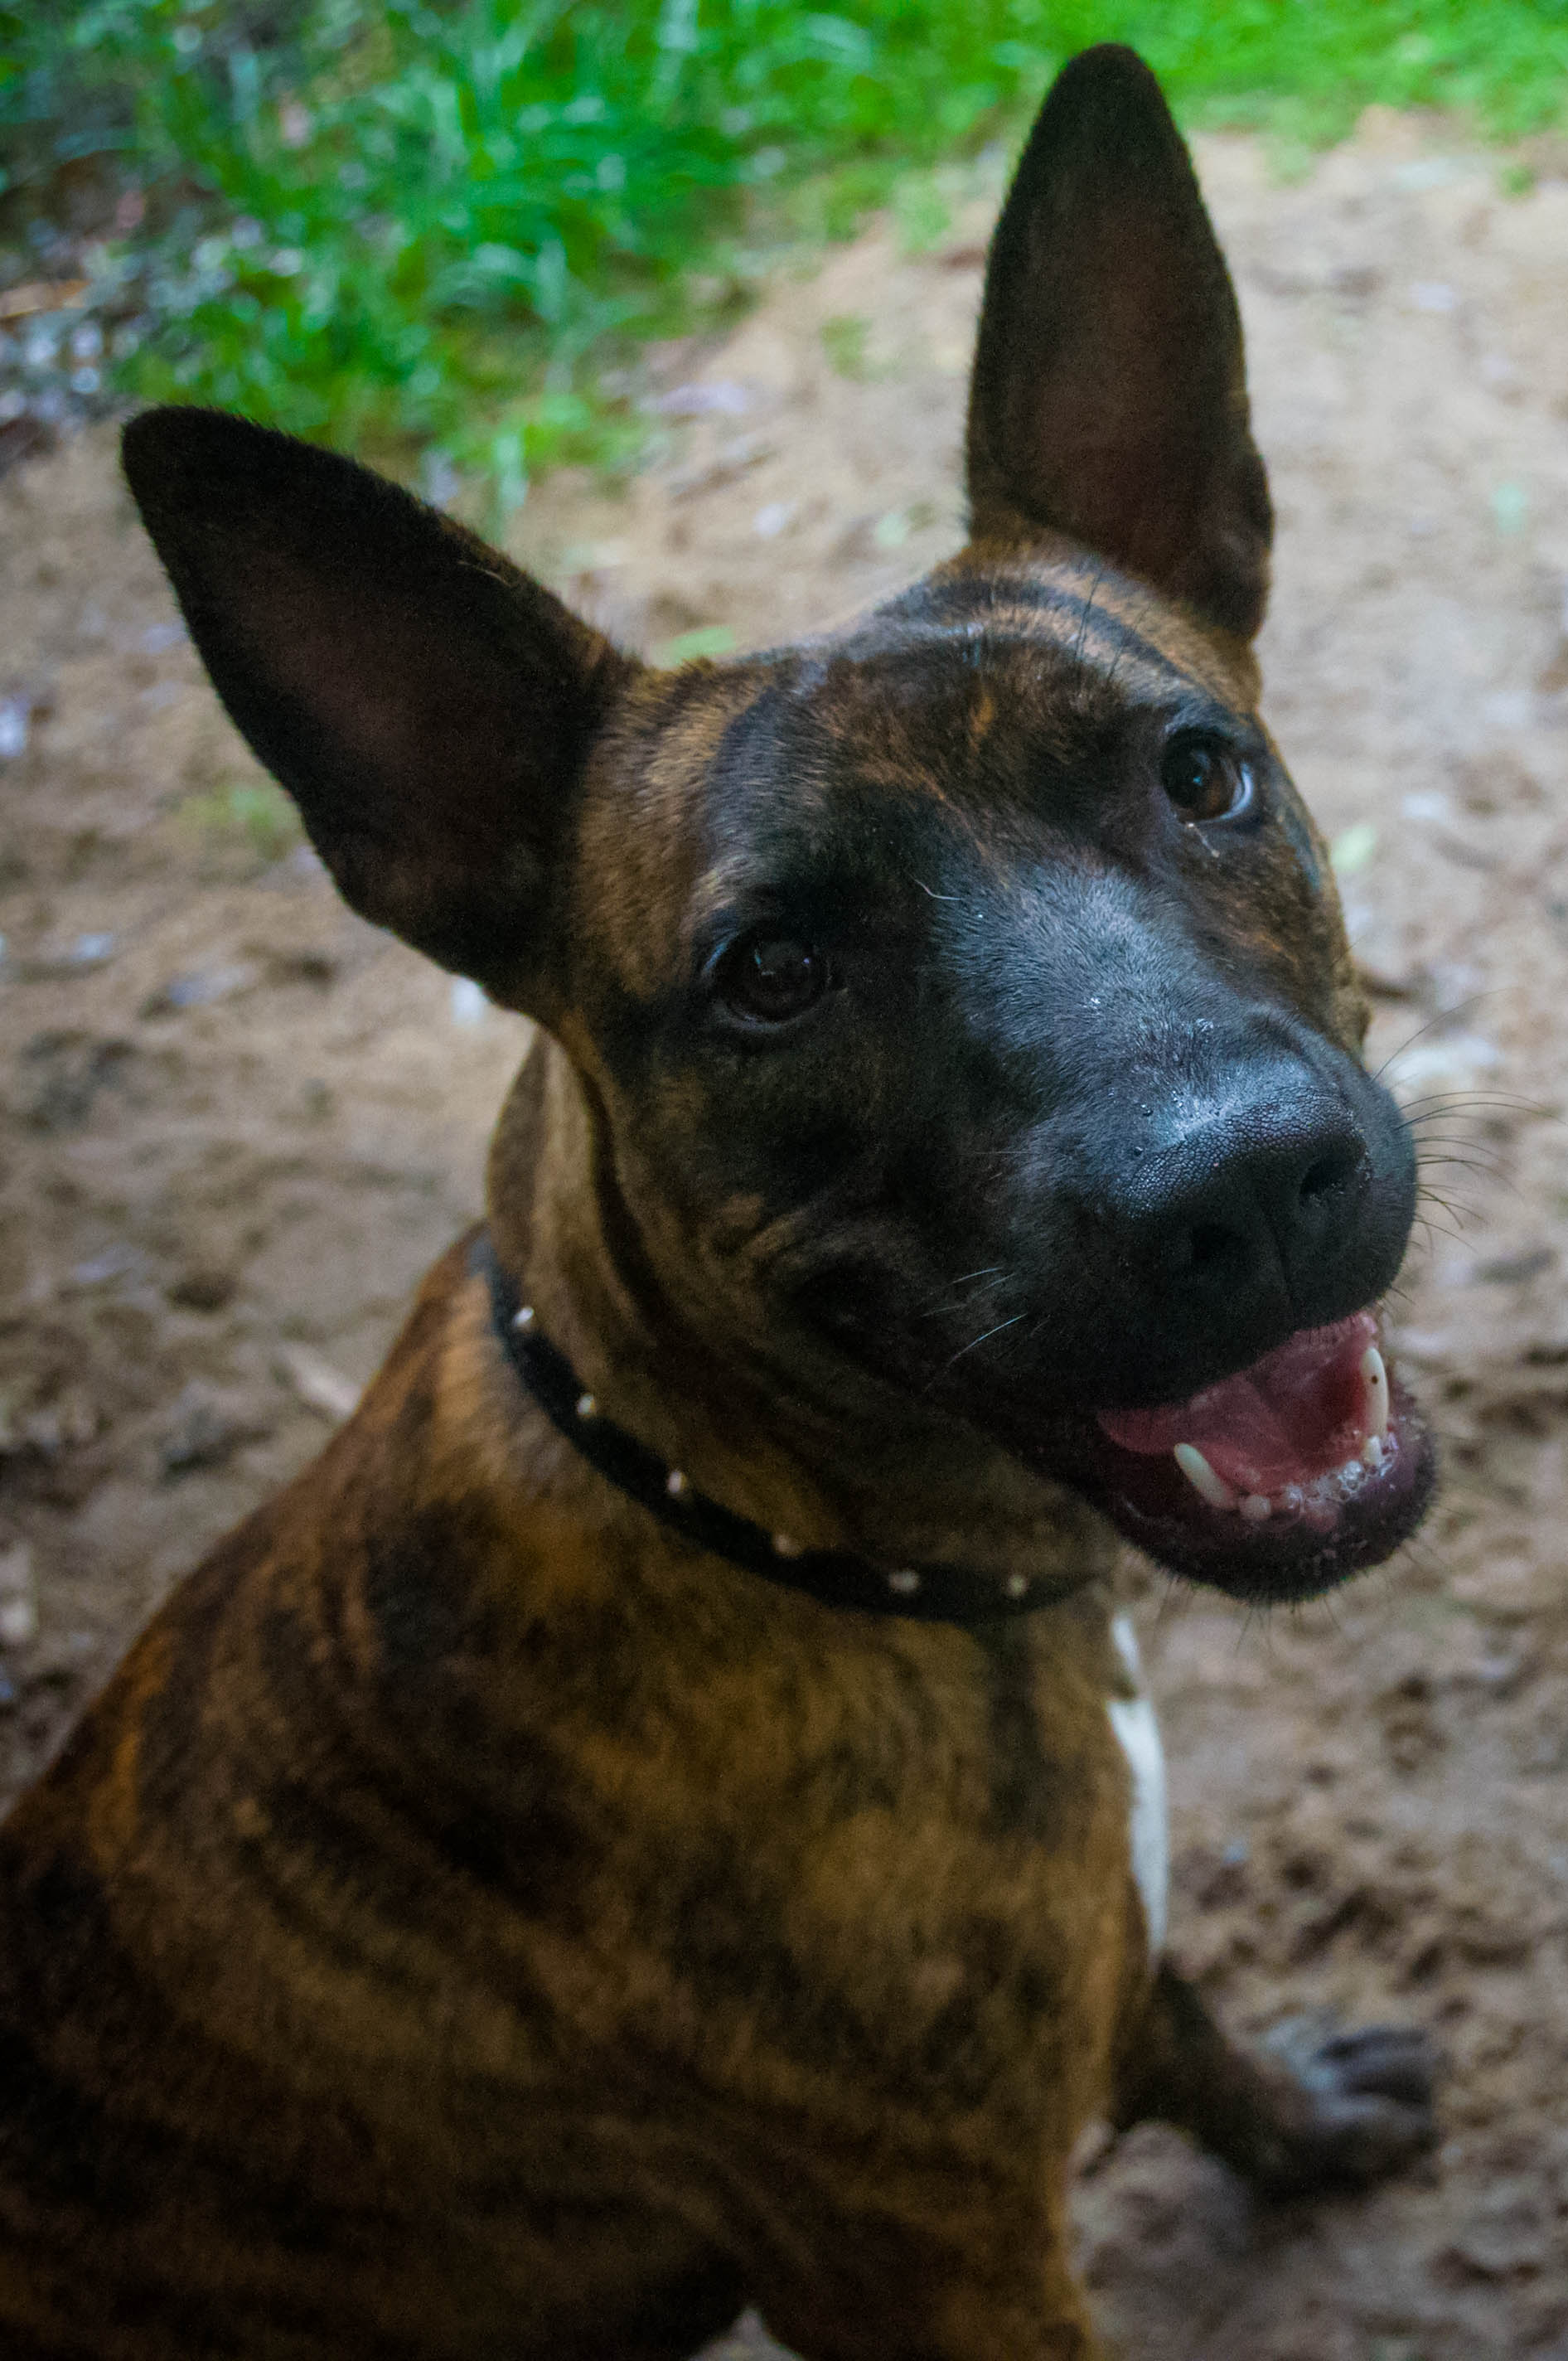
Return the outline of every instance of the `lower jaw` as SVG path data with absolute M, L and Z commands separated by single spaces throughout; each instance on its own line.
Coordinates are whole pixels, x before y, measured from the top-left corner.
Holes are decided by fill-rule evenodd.
M 1300 1499 L 1277 1507 L 1264 1522 L 1252 1522 L 1231 1510 L 1208 1507 L 1172 1464 L 1124 1452 L 1101 1435 L 1087 1437 L 1086 1462 L 1079 1480 L 1121 1533 L 1169 1571 L 1255 1604 L 1289 1603 L 1319 1596 L 1389 1557 L 1416 1531 L 1430 1502 L 1436 1478 L 1436 1448 L 1415 1404 L 1396 1381 L 1385 1448 L 1379 1464 L 1345 1482 L 1303 1488 Z

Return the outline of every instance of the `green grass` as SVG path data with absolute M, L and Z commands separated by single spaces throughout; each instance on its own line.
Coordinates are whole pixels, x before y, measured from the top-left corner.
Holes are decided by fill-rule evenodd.
M 749 0 L 85 0 L 75 7 L 0 0 L 0 176 L 16 214 L 60 176 L 96 171 L 147 193 L 148 226 L 101 267 L 140 275 L 147 330 L 115 359 L 127 394 L 213 401 L 401 465 L 484 477 L 503 510 L 552 459 L 629 455 L 642 429 L 617 409 L 610 367 L 628 342 L 714 319 L 744 301 L 771 237 L 842 235 L 872 205 L 892 201 L 911 245 L 940 237 L 944 205 L 928 168 L 993 140 L 1014 141 L 1057 64 L 1089 41 L 1130 38 L 1151 59 L 1186 118 L 1266 123 L 1299 148 L 1338 137 L 1368 101 L 1460 107 L 1501 137 L 1558 124 L 1568 90 L 1568 0 L 846 0 L 818 9 Z
M 269 866 L 304 840 L 297 811 L 288 796 L 268 777 L 224 781 L 211 789 L 186 796 L 174 809 L 174 822 L 188 840 L 221 856 L 238 857 L 251 866 Z

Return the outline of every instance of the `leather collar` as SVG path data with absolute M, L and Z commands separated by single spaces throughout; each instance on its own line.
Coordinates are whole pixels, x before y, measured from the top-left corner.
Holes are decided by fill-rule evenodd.
M 1059 1602 L 1082 1587 L 1082 1576 L 1058 1582 L 1018 1573 L 1001 1576 L 951 1565 L 887 1567 L 853 1553 L 806 1549 L 720 1505 L 691 1486 L 686 1477 L 605 1415 L 564 1354 L 540 1333 L 533 1312 L 500 1265 L 485 1231 L 474 1245 L 472 1265 L 488 1278 L 494 1329 L 517 1376 L 558 1431 L 598 1474 L 691 1543 L 768 1581 L 794 1588 L 833 1609 L 968 1627 L 1025 1613 Z

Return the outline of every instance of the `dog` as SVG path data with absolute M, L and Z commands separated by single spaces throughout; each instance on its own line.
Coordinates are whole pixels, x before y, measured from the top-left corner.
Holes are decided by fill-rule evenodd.
M 214 412 L 153 410 L 126 431 L 126 475 L 216 688 L 354 907 L 542 1027 L 494 1136 L 484 1224 L 434 1267 L 379 1378 L 320 1458 L 180 1586 L 0 1839 L 0 2350 L 25 2361 L 679 2361 L 751 2304 L 808 2361 L 1085 2361 L 1101 2351 L 1066 2251 L 1069 2160 L 1085 2124 L 1166 2117 L 1271 2191 L 1373 2180 L 1431 2140 L 1432 2058 L 1417 2031 L 1343 2032 L 1308 2055 L 1240 2052 L 1165 1959 L 1163 1775 L 1156 1725 L 1108 1580 L 1123 1537 L 1178 1573 L 1265 1605 L 1327 1590 L 1412 1532 L 1433 1482 L 1431 1440 L 1382 1350 L 1376 1306 L 1401 1263 L 1415 1199 L 1409 1135 L 1359 1056 L 1365 1021 L 1323 848 L 1255 711 L 1272 514 L 1249 423 L 1237 307 L 1186 152 L 1146 68 L 1103 47 L 1062 71 L 1028 141 L 991 248 L 968 417 L 969 543 L 924 580 L 843 630 L 783 651 L 660 673 L 622 653 L 469 533 L 348 461 Z

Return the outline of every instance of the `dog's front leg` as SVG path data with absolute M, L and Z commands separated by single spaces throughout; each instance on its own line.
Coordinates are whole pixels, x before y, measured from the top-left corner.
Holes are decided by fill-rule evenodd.
M 887 2169 L 884 2202 L 853 2206 L 832 2231 L 749 2272 L 752 2296 L 775 2339 L 806 2361 L 1108 2361 L 1070 2263 L 1067 2158 L 1016 2159 L 1021 2169 L 992 2169 L 981 2152 L 972 2151 L 933 2180 L 921 2174 L 900 2184 L 894 2165 Z
M 1094 2332 L 1080 2291 L 1069 2268 L 1065 2253 L 1066 2220 L 1055 2225 L 1045 2267 L 1026 2298 L 1013 2305 L 999 2302 L 994 2289 L 958 2290 L 944 2314 L 938 2353 L 945 2361 L 1111 2361 L 1111 2356 Z
M 1255 2056 L 1234 2045 L 1215 2022 L 1196 1990 L 1163 1961 L 1122 2060 L 1112 2118 L 1118 2130 L 1150 2117 L 1174 2124 L 1267 2194 L 1288 2196 L 1338 2185 L 1361 2185 L 1387 2175 L 1433 2142 L 1434 2056 L 1425 2035 L 1410 2027 L 1370 2027 L 1324 2036 L 1323 2027 L 1305 2020 L 1280 2027 Z
M 1091 2325 L 1083 2299 L 1068 2266 L 1064 2246 L 1053 2238 L 1042 2269 L 1036 2261 L 1021 2285 L 1014 2276 L 1031 2254 L 1038 2257 L 1038 2234 L 1032 2242 L 1021 2241 L 1005 2287 L 983 2273 L 951 2283 L 917 2316 L 895 2295 L 877 2318 L 870 2307 L 851 2316 L 809 2299 L 799 2308 L 772 2302 L 764 2306 L 770 2329 L 790 2350 L 814 2361 L 1112 2361 Z

